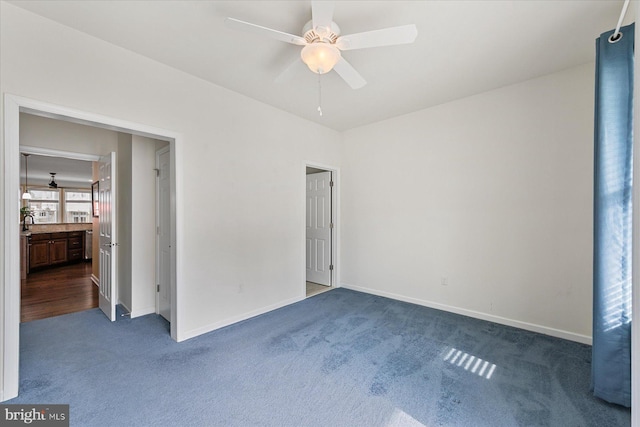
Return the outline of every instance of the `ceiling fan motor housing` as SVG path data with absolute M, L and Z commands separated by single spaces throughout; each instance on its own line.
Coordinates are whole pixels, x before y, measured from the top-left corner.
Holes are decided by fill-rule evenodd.
M 330 27 L 326 27 L 320 26 L 314 28 L 312 20 L 309 20 L 305 25 L 302 30 L 303 36 L 308 44 L 322 42 L 333 44 L 336 42 L 340 34 L 340 29 L 336 23 L 332 21 Z

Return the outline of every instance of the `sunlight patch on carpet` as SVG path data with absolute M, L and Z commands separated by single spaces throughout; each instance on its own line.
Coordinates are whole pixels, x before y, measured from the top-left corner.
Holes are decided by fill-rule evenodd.
M 389 419 L 385 425 L 387 427 L 427 427 L 421 423 L 411 416 L 405 412 L 398 408 L 395 408 Z
M 497 366 L 487 361 L 452 347 L 443 360 L 447 361 L 451 364 L 463 368 L 465 370 L 478 375 L 489 380 L 493 375 Z

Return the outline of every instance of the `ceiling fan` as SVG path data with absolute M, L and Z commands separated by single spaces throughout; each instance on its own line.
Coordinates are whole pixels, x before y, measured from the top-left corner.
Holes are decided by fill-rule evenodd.
M 341 36 L 339 26 L 333 21 L 334 1 L 312 1 L 312 19 L 305 24 L 302 30 L 303 36 L 294 35 L 229 17 L 225 19 L 226 24 L 232 28 L 268 36 L 277 40 L 296 45 L 304 46 L 301 51 L 301 58 L 311 71 L 318 74 L 328 73 L 333 69 L 354 89 L 362 88 L 367 82 L 341 54 L 342 51 L 392 45 L 413 43 L 417 35 L 417 27 L 413 24 L 393 27 Z
M 49 184 L 49 188 L 57 188 L 58 186 L 58 185 L 55 180 L 55 176 L 57 174 L 53 172 L 50 172 L 51 178 L 51 180 Z

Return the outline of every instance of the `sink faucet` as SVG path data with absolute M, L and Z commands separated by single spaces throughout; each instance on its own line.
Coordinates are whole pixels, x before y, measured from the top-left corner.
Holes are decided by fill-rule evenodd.
M 35 219 L 33 215 L 29 213 L 23 216 L 23 224 L 22 231 L 28 231 L 26 220 L 27 217 L 31 217 L 31 224 L 32 226 L 35 222 Z

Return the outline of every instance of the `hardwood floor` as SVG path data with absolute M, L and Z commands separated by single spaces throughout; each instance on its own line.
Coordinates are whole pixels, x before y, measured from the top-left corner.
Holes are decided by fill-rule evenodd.
M 22 285 L 21 302 L 21 323 L 89 309 L 98 307 L 98 288 L 91 280 L 92 267 L 90 262 L 80 262 L 80 263 L 33 272 L 27 276 L 26 282 Z
M 327 286 L 314 283 L 306 281 L 306 297 L 314 296 L 315 295 L 331 290 L 332 288 L 331 286 Z

